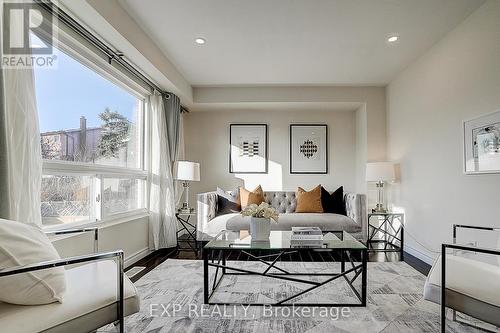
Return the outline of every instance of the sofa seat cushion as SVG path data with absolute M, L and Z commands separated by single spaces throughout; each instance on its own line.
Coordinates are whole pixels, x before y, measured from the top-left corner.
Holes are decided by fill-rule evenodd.
M 339 231 L 343 230 L 350 233 L 360 232 L 362 227 L 349 217 L 343 215 L 326 213 L 290 213 L 288 214 L 280 214 L 278 223 L 271 222 L 271 230 L 281 230 L 285 231 L 289 230 L 293 227 L 318 227 L 325 231 Z M 249 230 L 249 226 L 250 218 L 241 216 L 240 214 L 231 214 L 232 216 L 227 218 L 226 229 L 229 230 Z
M 115 261 L 106 260 L 94 263 L 86 264 L 68 269 L 66 273 L 67 281 L 67 287 L 64 302 L 44 305 L 24 306 L 5 303 L 0 303 L 0 315 L 1 331 L 10 333 L 55 332 L 89 332 L 108 324 L 116 319 L 117 308 L 115 303 L 117 295 L 117 270 Z M 124 275 L 124 314 L 128 315 L 139 311 L 139 299 L 136 288 L 128 278 Z
M 476 318 L 500 325 L 500 318 L 498 315 L 500 308 L 500 267 L 469 258 L 452 255 L 446 255 L 446 298 L 447 306 L 476 317 Z M 440 304 L 441 302 L 441 255 L 436 260 L 427 278 L 424 289 L 424 299 Z

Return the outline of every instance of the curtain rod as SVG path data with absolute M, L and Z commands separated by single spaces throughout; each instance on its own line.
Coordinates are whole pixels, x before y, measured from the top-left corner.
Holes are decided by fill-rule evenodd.
M 164 94 L 170 95 L 171 93 L 163 90 L 130 63 L 123 58 L 123 53 L 115 51 L 109 46 L 97 37 L 51 1 L 49 0 L 35 0 L 36 3 L 53 15 L 57 16 L 58 20 L 62 21 L 81 36 L 108 56 L 110 65 L 114 61 L 123 67 L 131 74 L 142 81 L 152 89 Z

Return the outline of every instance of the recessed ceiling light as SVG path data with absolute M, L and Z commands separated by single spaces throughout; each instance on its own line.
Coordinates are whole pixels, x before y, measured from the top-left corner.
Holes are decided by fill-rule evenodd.
M 206 43 L 206 40 L 204 38 L 200 37 L 199 37 L 195 39 L 195 42 L 200 45 L 202 45 Z
M 399 36 L 397 35 L 392 35 L 387 38 L 387 42 L 392 43 L 397 42 L 399 40 Z

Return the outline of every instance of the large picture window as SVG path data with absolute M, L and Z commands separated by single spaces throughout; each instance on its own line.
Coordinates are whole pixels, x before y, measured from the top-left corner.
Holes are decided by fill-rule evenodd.
M 146 174 L 144 170 L 144 99 L 133 91 L 104 76 L 89 64 L 84 64 L 59 48 L 56 52 L 58 62 L 56 69 L 34 68 L 36 96 L 40 127 L 42 157 L 44 162 L 44 174 L 42 179 L 41 198 L 42 223 L 46 226 L 65 224 L 92 222 L 145 210 L 145 192 Z M 32 36 L 32 43 L 37 43 L 37 36 Z

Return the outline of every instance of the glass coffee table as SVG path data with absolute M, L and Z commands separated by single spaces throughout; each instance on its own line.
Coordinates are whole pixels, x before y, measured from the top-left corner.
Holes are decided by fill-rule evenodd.
M 291 231 L 271 231 L 269 241 L 252 241 L 247 231 L 225 231 L 220 233 L 203 247 L 202 254 L 204 265 L 204 303 L 214 305 L 262 305 L 289 306 L 350 306 L 355 307 L 366 306 L 367 266 L 367 247 L 347 232 L 324 232 L 324 240 L 322 246 L 303 248 L 291 247 Z M 232 275 L 253 275 L 299 283 L 308 285 L 305 289 L 297 290 L 275 302 L 237 302 L 213 301 L 212 298 L 217 291 L 224 278 Z M 300 302 L 299 298 L 303 298 L 309 293 L 317 291 L 319 287 L 326 288 L 339 281 L 345 281 L 354 295 L 355 302 L 342 303 L 332 302 Z M 313 270 L 307 269 L 306 264 L 294 265 L 293 273 L 285 264 L 285 258 L 292 262 L 313 262 L 316 266 L 324 264 L 324 268 Z M 255 262 L 261 262 L 260 268 L 256 269 Z M 300 272 L 294 269 L 303 267 L 304 271 Z M 333 270 L 332 262 L 336 263 Z

